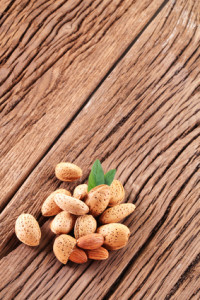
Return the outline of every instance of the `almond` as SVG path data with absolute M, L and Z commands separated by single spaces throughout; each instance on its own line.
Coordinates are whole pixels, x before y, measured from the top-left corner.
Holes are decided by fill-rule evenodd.
M 77 215 L 83 215 L 89 212 L 89 207 L 82 201 L 73 197 L 62 194 L 57 194 L 54 199 L 55 203 L 63 210 L 67 211 L 72 214 Z
M 91 250 L 87 250 L 87 254 L 89 259 L 96 260 L 104 260 L 108 258 L 109 254 L 109 252 L 107 251 L 108 250 L 102 247 L 97 248 L 99 249 Z
M 99 220 L 102 224 L 112 223 L 116 223 L 119 222 L 126 217 L 132 213 L 135 209 L 135 205 L 131 203 L 123 203 L 107 209 L 103 213 L 100 217 Z
M 107 207 L 110 200 L 110 187 L 107 185 L 100 185 L 98 186 L 97 186 L 91 190 L 90 191 L 87 196 L 85 203 L 89 206 L 90 212 L 95 217 L 101 214 L 106 208 Z
M 62 162 L 58 164 L 57 163 L 55 170 L 55 174 L 58 179 L 62 181 L 70 181 L 68 182 L 74 181 L 78 179 L 82 176 L 82 170 L 76 165 L 72 163 L 66 162 Z
M 112 223 L 110 224 L 104 225 L 98 228 L 97 227 L 97 232 L 103 235 L 104 237 L 104 246 L 109 250 L 117 250 L 124 247 L 127 243 L 130 235 L 130 231 L 128 227 L 122 224 L 116 223 Z
M 74 234 L 76 239 L 77 239 L 83 236 L 88 234 L 93 233 L 95 232 L 97 227 L 97 223 L 95 219 L 92 215 L 84 215 L 79 217 L 78 217 L 75 223 L 74 230 Z
M 82 264 L 87 262 L 88 259 L 86 254 L 84 250 L 80 249 L 75 246 L 72 252 L 69 257 L 69 260 L 78 264 Z
M 76 217 L 65 211 L 63 211 L 58 214 L 57 214 L 53 220 L 50 225 L 51 230 L 56 234 L 66 234 L 70 232 L 73 228 L 75 223 Z
M 15 225 L 15 232 L 18 239 L 25 244 L 31 246 L 38 246 L 41 238 L 41 231 L 38 223 L 34 217 L 30 214 L 21 214 L 17 219 Z
M 46 199 L 43 204 L 41 210 L 43 216 L 52 216 L 56 215 L 60 212 L 62 211 L 60 207 L 55 203 L 54 199 L 56 194 L 61 193 L 66 195 L 71 196 L 71 194 L 68 190 L 62 189 L 58 189 L 50 194 Z
M 76 241 L 75 238 L 65 234 L 63 234 L 57 237 L 56 238 L 53 245 L 53 251 L 56 257 L 61 263 L 66 264 L 73 250 L 76 245 Z
M 91 250 L 96 249 L 103 245 L 104 241 L 104 238 L 102 234 L 94 233 L 92 233 L 79 238 L 77 241 L 77 246 L 84 249 Z
M 82 184 L 80 185 L 79 185 L 74 189 L 73 196 L 74 197 L 78 199 L 82 200 L 87 196 L 88 192 L 88 185 L 86 184 Z
M 111 191 L 111 195 L 110 199 L 109 206 L 114 206 L 120 203 L 124 200 L 125 196 L 125 191 L 123 187 L 123 186 L 119 180 L 113 180 L 112 184 L 110 186 Z

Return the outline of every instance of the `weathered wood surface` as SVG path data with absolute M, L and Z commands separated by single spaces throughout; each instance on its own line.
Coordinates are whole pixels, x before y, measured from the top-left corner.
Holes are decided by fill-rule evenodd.
M 128 0 L 106 1 L 73 1 L 31 1 L 22 3 L 18 0 L 13 3 L 11 7 L 1 20 L 0 37 L 1 41 L 0 58 L 1 67 L 0 72 L 1 80 L 0 95 L 1 99 L 0 103 L 2 112 L 1 123 L 2 135 L 1 148 L 1 164 L 0 179 L 2 183 L 0 208 L 3 208 L 28 175 L 51 147 L 56 138 L 66 129 L 81 109 L 88 101 L 91 94 L 123 53 L 145 26 L 162 4 L 162 0 L 132 1 Z
M 199 271 L 200 249 L 199 228 L 200 197 L 199 193 L 200 181 L 199 169 L 200 165 L 200 39 L 199 17 L 200 4 L 195 1 L 167 1 L 160 7 L 162 1 L 139 1 L 135 8 L 134 2 L 125 13 L 124 9 L 130 2 L 122 2 L 121 18 L 117 19 L 116 13 L 105 9 L 105 13 L 110 14 L 109 19 L 115 18 L 121 28 L 126 27 L 123 34 L 118 32 L 118 43 L 124 47 L 114 55 L 107 50 L 107 45 L 117 42 L 113 35 L 118 25 L 113 24 L 100 41 L 91 49 L 88 56 L 79 57 L 80 63 L 63 72 L 63 77 L 53 78 L 46 102 L 44 93 L 37 97 L 33 90 L 41 88 L 38 80 L 28 94 L 16 107 L 26 110 L 34 102 L 35 111 L 31 117 L 15 111 L 10 124 L 16 123 L 19 129 L 16 138 L 20 150 L 24 147 L 23 134 L 26 141 L 33 142 L 33 148 L 25 151 L 13 167 L 5 152 L 1 156 L 12 179 L 15 171 L 19 177 L 18 185 L 5 178 L 6 186 L 2 192 L 5 200 L 4 205 L 10 200 L 0 215 L 1 229 L 1 269 L 0 298 L 7 299 L 94 299 L 94 292 L 96 299 L 200 299 L 200 282 Z M 74 161 L 83 168 L 84 173 L 83 182 L 87 178 L 90 166 L 97 157 L 101 160 L 105 169 L 109 167 L 117 167 L 117 176 L 124 183 L 127 194 L 126 201 L 135 203 L 137 208 L 133 216 L 126 219 L 125 224 L 129 226 L 132 233 L 128 247 L 111 253 L 109 260 L 102 262 L 89 262 L 81 267 L 71 263 L 63 267 L 54 257 L 52 251 L 53 234 L 48 231 L 49 222 L 40 216 L 40 206 L 47 194 L 59 186 L 65 187 L 72 186 L 59 182 L 54 175 L 54 166 L 61 160 Z M 42 243 L 38 248 L 32 249 L 17 242 L 13 230 L 15 219 L 23 211 L 30 212 L 39 218 L 43 235 Z M 73 100 L 66 100 L 69 71 L 76 74 L 83 71 L 83 64 L 88 70 L 91 66 L 91 58 L 99 65 L 98 78 L 94 78 L 93 68 L 85 83 L 78 78 L 74 79 L 72 95 Z M 30 126 L 40 110 L 41 104 L 45 119 L 39 117 L 40 127 Z M 13 158 L 15 147 L 10 140 L 7 150 Z M 13 95 L 18 93 L 17 85 L 24 80 L 27 85 L 26 76 L 21 78 L 12 91 Z M 131 41 L 131 45 L 113 67 L 115 62 Z M 16 133 L 15 127 L 10 134 L 7 126 L 5 137 Z M 57 36 L 52 36 L 52 48 L 56 45 Z M 74 46 L 79 52 L 81 42 L 76 41 Z M 136 21 L 140 24 L 135 33 L 133 29 Z M 29 129 L 23 128 L 25 123 L 30 121 Z M 101 23 L 99 13 L 95 24 Z M 30 73 L 34 69 L 28 66 L 26 72 Z M 111 1 L 110 4 L 113 9 L 117 2 Z M 27 160 L 26 170 L 20 171 Z M 62 59 L 68 61 L 67 52 Z M 38 66 L 37 57 L 32 62 Z M 55 131 L 51 134 L 51 129 L 56 124 Z M 48 129 L 48 139 L 43 137 Z M 101 85 L 92 92 L 101 80 Z M 66 118 L 66 113 L 70 108 L 70 114 Z M 14 190 L 16 195 L 9 199 Z M 57 11 L 54 18 L 60 18 Z M 101 6 L 109 3 L 102 1 Z M 105 44 L 105 53 L 101 52 Z M 8 106 L 10 101 L 4 99 Z M 80 102 L 75 98 L 79 95 Z M 9 16 L 9 10 L 4 14 Z M 60 110 L 56 107 L 59 102 Z M 27 11 L 31 12 L 31 5 Z M 146 25 L 145 30 L 140 30 Z

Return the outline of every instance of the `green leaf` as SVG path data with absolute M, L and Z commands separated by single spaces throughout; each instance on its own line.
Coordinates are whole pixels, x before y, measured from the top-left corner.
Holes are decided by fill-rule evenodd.
M 110 185 L 111 185 L 112 182 L 114 178 L 116 173 L 116 169 L 111 169 L 111 170 L 107 172 L 104 176 L 104 178 L 105 184 Z
M 99 160 L 97 159 L 94 163 L 91 170 L 88 181 L 88 191 L 89 191 L 96 186 L 103 184 L 104 184 L 104 174 L 103 169 Z
M 88 192 L 93 188 L 97 185 L 96 184 L 92 171 L 91 170 L 88 180 Z
M 96 185 L 97 186 L 103 184 L 104 184 L 104 172 L 101 164 L 99 160 L 97 159 L 94 163 L 92 169 L 93 169 L 93 173 L 95 177 Z

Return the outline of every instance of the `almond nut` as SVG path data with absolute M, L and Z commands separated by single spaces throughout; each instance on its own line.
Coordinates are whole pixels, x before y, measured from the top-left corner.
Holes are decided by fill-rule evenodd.
M 109 254 L 109 252 L 107 251 L 108 250 L 102 247 L 97 248 L 99 249 L 91 250 L 87 250 L 87 254 L 89 259 L 96 260 L 104 260 L 108 258 Z
M 73 196 L 74 197 L 78 199 L 82 200 L 87 196 L 88 192 L 88 185 L 86 184 L 81 184 L 79 185 L 74 189 Z
M 73 197 L 62 194 L 57 194 L 54 199 L 57 205 L 63 210 L 67 211 L 72 214 L 77 215 L 83 215 L 89 212 L 89 207 L 82 201 Z
M 58 179 L 62 181 L 70 181 L 68 182 L 74 181 L 78 179 L 82 176 L 82 170 L 76 165 L 72 163 L 66 162 L 62 162 L 58 164 L 57 163 L 55 170 L 55 174 Z
M 93 233 L 95 232 L 97 227 L 97 223 L 95 219 L 92 215 L 84 215 L 79 217 L 78 217 L 75 223 L 74 230 L 74 235 L 76 239 L 77 239 L 83 236 L 88 234 Z
M 109 250 L 117 250 L 124 247 L 127 243 L 130 235 L 130 231 L 128 227 L 122 224 L 116 223 L 112 223 L 110 224 L 100 226 L 102 227 L 97 228 L 97 232 L 103 235 L 104 237 L 104 246 Z
M 125 196 L 125 191 L 123 187 L 123 186 L 119 180 L 113 180 L 113 181 L 110 186 L 111 191 L 111 195 L 110 199 L 109 206 L 114 206 L 120 203 L 124 200 Z
M 56 238 L 53 245 L 53 251 L 56 257 L 61 263 L 66 264 L 76 244 L 76 242 L 75 238 L 65 234 L 63 234 L 57 237 Z
M 46 199 L 43 204 L 41 210 L 43 216 L 52 216 L 56 215 L 60 212 L 62 211 L 60 207 L 55 203 L 54 198 L 56 194 L 61 193 L 66 195 L 71 196 L 71 194 L 68 190 L 62 189 L 58 189 L 50 194 Z
M 73 228 L 75 223 L 76 217 L 65 211 L 63 211 L 58 214 L 57 214 L 53 220 L 50 225 L 50 227 L 53 233 L 58 234 L 66 234 L 70 232 Z
M 124 203 L 112 207 L 105 210 L 101 216 L 100 216 L 99 220 L 102 224 L 115 223 L 119 222 L 126 217 L 132 213 L 135 209 L 135 205 L 131 203 Z
M 69 260 L 75 263 L 80 264 L 86 263 L 88 259 L 86 254 L 84 250 L 80 249 L 75 246 L 72 252 L 69 257 Z
M 23 243 L 30 246 L 38 246 L 41 238 L 41 231 L 38 223 L 34 217 L 30 214 L 21 214 L 17 219 L 15 225 L 15 232 L 18 239 Z
M 79 238 L 77 241 L 77 246 L 84 249 L 91 250 L 96 249 L 103 245 L 104 241 L 104 238 L 102 234 L 94 233 L 92 233 Z
M 110 200 L 110 186 L 106 185 L 100 185 L 98 186 L 97 186 L 91 190 L 90 191 L 87 196 L 85 203 L 89 206 L 90 212 L 95 217 L 101 214 L 106 208 L 107 207 Z

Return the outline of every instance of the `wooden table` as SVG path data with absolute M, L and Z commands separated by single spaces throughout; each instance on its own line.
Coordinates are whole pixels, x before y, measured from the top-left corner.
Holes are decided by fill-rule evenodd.
M 1 143 L 1 207 L 0 224 L 1 228 L 0 299 L 114 299 L 156 299 L 161 300 L 176 299 L 181 300 L 200 299 L 200 224 L 199 220 L 200 206 L 200 50 L 200 2 L 196 0 L 92 0 L 0 0 L 0 46 Z M 126 201 L 136 204 L 135 213 L 123 222 L 131 229 L 131 236 L 128 246 L 118 251 L 111 252 L 108 260 L 101 262 L 89 262 L 83 265 L 77 265 L 71 262 L 65 266 L 58 262 L 52 252 L 53 235 L 49 229 L 49 220 L 41 216 L 41 204 L 48 195 L 58 187 L 73 189 L 75 185 L 60 182 L 54 175 L 55 165 L 61 161 L 74 162 L 83 169 L 84 174 L 79 182 L 86 182 L 93 162 L 99 157 L 105 169 L 117 168 L 117 177 L 124 184 L 126 191 Z M 42 227 L 42 240 L 39 247 L 32 248 L 19 243 L 14 233 L 15 219 L 23 212 L 28 212 L 36 217 Z

